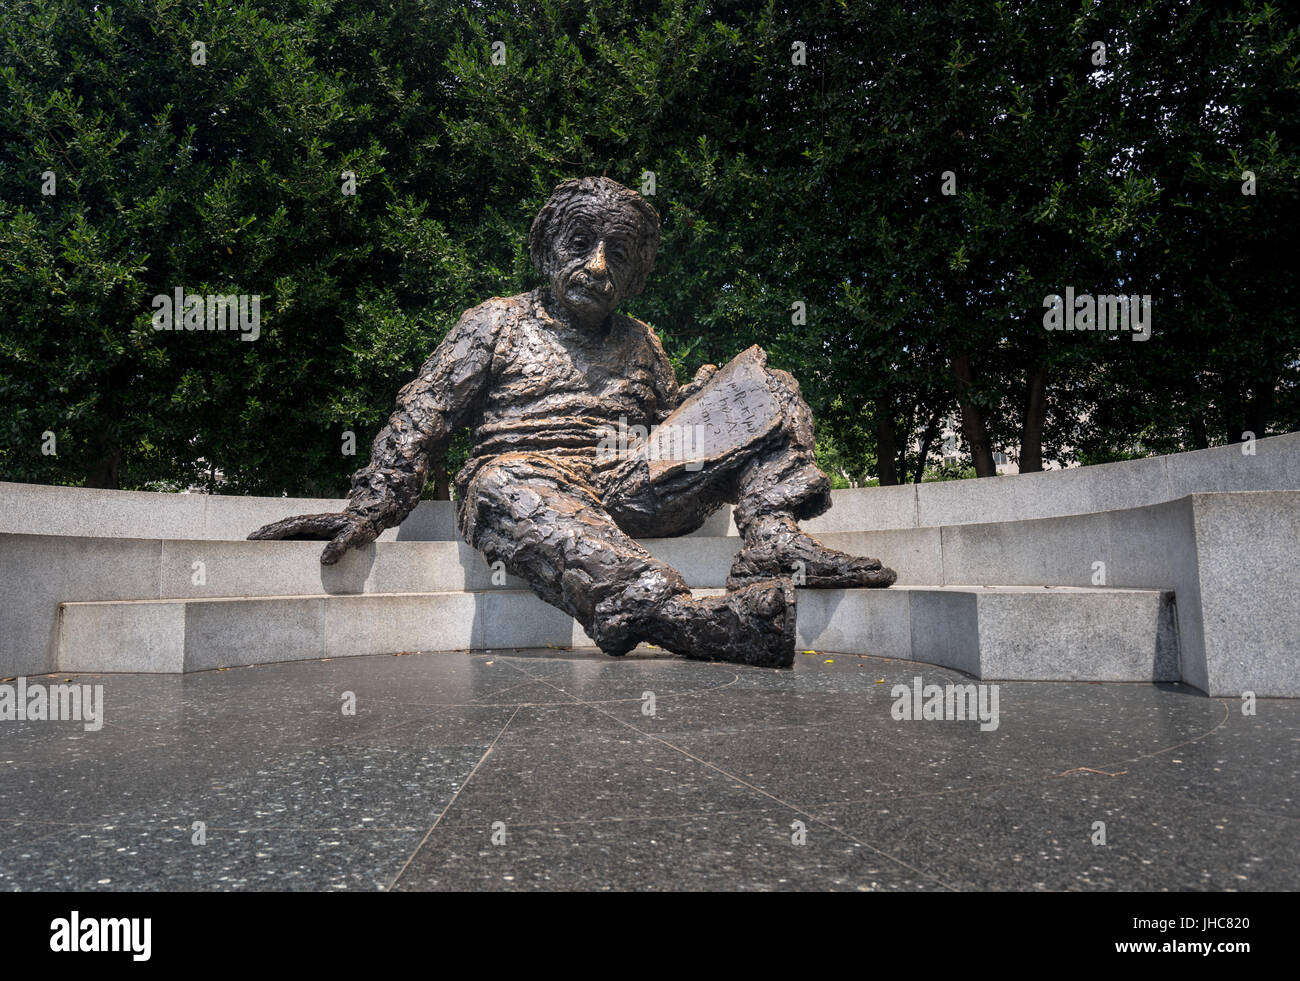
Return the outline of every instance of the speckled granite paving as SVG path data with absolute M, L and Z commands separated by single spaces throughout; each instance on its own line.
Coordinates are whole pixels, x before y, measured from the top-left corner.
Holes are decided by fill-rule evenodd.
M 104 685 L 105 725 L 96 733 L 75 722 L 0 722 L 0 888 L 15 890 L 817 889 L 822 890 L 1251 890 L 1300 888 L 1300 701 L 1260 700 L 1252 717 L 1234 700 L 1210 699 L 1180 685 L 1000 683 L 998 728 L 982 732 L 978 721 L 895 720 L 894 685 L 974 683 L 956 672 L 914 663 L 829 654 L 800 654 L 794 672 L 689 662 L 641 648 L 625 659 L 558 650 L 413 654 L 266 665 L 179 676 L 78 675 L 76 683 Z M 355 715 L 343 714 L 348 691 L 355 694 Z

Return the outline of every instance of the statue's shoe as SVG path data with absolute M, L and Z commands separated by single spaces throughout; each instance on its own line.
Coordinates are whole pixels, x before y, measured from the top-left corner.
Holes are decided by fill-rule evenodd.
M 734 559 L 726 584 L 729 590 L 740 588 L 752 582 L 777 576 L 791 577 L 797 585 L 812 588 L 887 588 L 897 580 L 896 571 L 883 567 L 879 559 L 855 556 L 830 548 L 796 528 L 782 527 L 770 536 L 743 547 Z
M 607 655 L 624 656 L 643 639 L 690 659 L 721 661 L 758 666 L 787 668 L 793 665 L 796 621 L 796 593 L 790 580 L 770 579 L 752 582 L 721 596 L 694 598 L 688 593 L 673 596 L 647 609 L 633 609 L 600 616 L 588 632 Z
M 725 595 L 701 598 L 679 597 L 662 607 L 654 635 L 659 645 L 688 658 L 786 669 L 793 665 L 795 649 L 796 597 L 793 585 L 785 578 L 750 583 Z

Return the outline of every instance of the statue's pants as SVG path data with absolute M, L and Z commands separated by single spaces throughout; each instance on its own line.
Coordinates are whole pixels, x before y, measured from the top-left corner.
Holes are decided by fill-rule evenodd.
M 630 639 L 641 639 L 641 626 L 667 598 L 690 592 L 680 572 L 650 555 L 633 537 L 674 537 L 693 531 L 724 504 L 737 504 L 735 518 L 742 533 L 757 518 L 771 514 L 803 519 L 822 513 L 830 506 L 830 480 L 814 463 L 812 414 L 791 375 L 764 367 L 782 416 L 780 426 L 759 441 L 729 450 L 699 467 L 652 468 L 636 456 L 602 463 L 595 452 L 517 452 L 473 459 L 457 475 L 458 521 L 463 539 L 493 563 L 499 560 L 509 572 L 525 580 L 540 598 L 572 615 L 602 650 L 624 649 Z

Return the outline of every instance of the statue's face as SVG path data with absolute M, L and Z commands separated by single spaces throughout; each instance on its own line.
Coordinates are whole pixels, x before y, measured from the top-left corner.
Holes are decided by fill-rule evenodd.
M 630 207 L 614 206 L 593 196 L 576 200 L 556 221 L 555 237 L 551 245 L 549 274 L 553 296 L 579 324 L 595 327 L 603 323 L 629 294 L 638 270 L 638 236 L 640 232 L 640 216 Z

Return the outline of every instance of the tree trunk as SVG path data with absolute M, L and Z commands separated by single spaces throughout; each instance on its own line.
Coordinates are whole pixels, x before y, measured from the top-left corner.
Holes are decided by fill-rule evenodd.
M 1034 364 L 1030 371 L 1027 389 L 1027 399 L 1022 431 L 1019 471 L 1023 473 L 1043 471 L 1042 439 L 1046 410 L 1046 394 L 1047 369 L 1046 364 L 1040 361 Z
M 979 406 L 970 401 L 969 392 L 973 378 L 969 357 L 965 355 L 958 355 L 951 358 L 951 369 L 957 384 L 957 393 L 962 419 L 962 429 L 969 446 L 977 477 L 996 476 L 996 466 L 994 462 L 984 412 Z
M 930 449 L 939 432 L 943 414 L 941 409 L 936 409 L 932 414 L 928 423 L 920 444 L 916 471 L 912 482 L 918 484 L 922 482 L 927 464 L 928 456 Z
M 1230 394 L 1224 401 L 1224 434 L 1228 444 L 1241 443 L 1244 439 L 1243 433 L 1246 427 L 1244 417 L 1244 409 L 1240 399 Z
M 886 413 L 890 410 L 878 403 L 876 421 L 877 453 L 877 465 L 879 482 L 882 486 L 898 484 L 897 456 L 896 435 L 892 418 Z
M 433 499 L 440 501 L 450 501 L 450 485 L 445 461 L 435 465 L 433 469 L 434 489 Z
M 1253 386 L 1252 397 L 1246 409 L 1246 415 L 1250 431 L 1254 433 L 1256 438 L 1263 438 L 1266 434 L 1269 420 L 1272 415 L 1276 389 L 1276 384 L 1260 382 Z
M 1198 411 L 1193 413 L 1189 425 L 1192 436 L 1195 449 L 1205 449 L 1209 446 L 1207 428 L 1203 414 Z
M 90 460 L 86 475 L 86 486 L 90 488 L 105 489 L 116 489 L 120 488 L 119 471 L 121 451 L 116 441 L 106 433 L 101 433 L 92 444 Z
M 1226 414 L 1225 427 L 1226 443 L 1231 444 L 1237 444 L 1245 441 L 1245 434 L 1249 428 L 1245 418 L 1245 411 L 1241 405 L 1237 404 L 1229 409 Z

